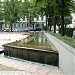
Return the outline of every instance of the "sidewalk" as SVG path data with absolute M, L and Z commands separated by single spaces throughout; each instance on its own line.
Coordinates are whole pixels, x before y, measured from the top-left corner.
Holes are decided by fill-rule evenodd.
M 4 65 L 8 67 L 10 67 L 6 69 L 2 71 L 0 71 L 0 75 L 63 75 L 61 70 L 57 67 L 51 66 L 52 65 L 48 65 L 44 64 L 46 65 L 42 64 L 33 62 L 20 59 L 16 58 L 4 57 L 2 56 L 4 55 L 0 55 L 0 65 Z M 10 71 L 8 71 L 9 69 L 10 68 Z M 0 68 L 1 70 L 1 66 Z M 12 69 L 11 70 L 11 68 L 12 68 Z
M 0 75 L 63 75 L 62 71 L 57 67 L 55 66 L 43 64 L 33 62 L 29 61 L 16 58 L 11 58 L 13 57 L 9 58 L 11 57 L 4 57 L 4 55 L 2 54 L 0 54 Z M 0 33 L 1 38 L 0 39 L 0 46 L 2 49 L 2 44 L 3 44 L 15 41 L 15 40 L 19 40 L 26 37 L 26 35 L 21 35 L 23 36 L 19 35 L 23 33 L 18 34 L 18 36 L 16 32 L 16 36 L 14 32 L 13 34 L 9 33 L 5 34 L 7 33 L 2 34 L 4 33 Z M 6 40 L 9 39 L 11 40 Z

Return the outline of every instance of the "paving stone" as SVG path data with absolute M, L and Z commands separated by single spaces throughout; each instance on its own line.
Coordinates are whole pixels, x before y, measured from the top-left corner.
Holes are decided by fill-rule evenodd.
M 32 75 L 40 75 L 38 74 L 32 73 Z
M 37 72 L 41 75 L 47 75 L 49 72 L 50 71 L 52 70 L 50 69 L 43 68 L 41 69 Z
M 51 70 L 48 74 L 49 75 L 56 75 L 54 74 L 58 75 L 61 75 L 62 73 L 59 69 L 57 70 L 53 70 L 55 69 Z
M 0 71 L 0 75 L 4 72 L 5 71 Z
M 12 67 L 13 67 L 14 64 L 15 66 L 16 62 L 17 61 L 11 61 L 10 63 L 9 61 L 9 66 Z M 6 63 L 6 65 L 7 65 L 7 64 Z
M 0 75 L 8 75 L 9 71 L 2 71 L 4 72 Z
M 35 73 L 41 69 L 41 68 L 37 66 L 33 66 L 27 70 L 30 72 L 34 72 Z
M 26 75 L 33 75 L 29 72 L 26 72 Z
M 0 64 L 2 64 L 6 66 L 18 69 L 22 70 L 24 71 L 0 71 L 0 75 L 63 75 L 62 71 L 57 67 L 50 65 L 42 64 L 29 61 L 20 59 L 19 58 L 9 57 L 5 56 L 7 57 L 3 57 L 3 54 L 0 54 Z M 2 36 L 3 38 L 1 39 L 7 39 L 5 41 L 2 42 L 1 40 L 0 47 L 2 47 L 2 44 L 9 43 L 20 39 L 25 37 L 27 36 L 23 36 L 22 38 L 21 34 L 22 36 L 22 32 L 20 35 L 18 32 L 18 37 L 16 33 L 14 35 L 13 33 L 13 38 L 11 33 L 10 35 L 9 32 L 7 35 L 6 33 L 3 35 L 3 32 L 2 35 L 0 34 Z M 8 37 L 3 37 L 5 35 L 6 36 Z M 11 41 L 7 40 L 8 39 L 11 39 L 9 40 Z
M 19 69 L 28 71 L 28 69 L 32 67 L 32 65 L 28 64 L 25 63 L 24 65 L 18 68 Z
M 15 71 L 14 75 L 26 75 L 26 71 Z
M 16 63 L 10 67 L 12 67 L 17 68 L 21 66 L 22 66 L 22 64 L 17 62 L 18 63 Z
M 8 75 L 14 75 L 15 71 L 9 71 Z
M 5 64 L 6 65 L 6 64 L 9 64 L 9 62 L 11 62 L 11 60 L 5 58 L 2 58 L 2 59 L 5 59 L 0 61 L 1 64 Z M 0 58 L 1 59 L 1 58 Z

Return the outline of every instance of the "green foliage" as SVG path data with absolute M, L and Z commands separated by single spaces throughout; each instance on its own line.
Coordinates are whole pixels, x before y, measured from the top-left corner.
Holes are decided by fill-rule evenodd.
M 0 19 L 2 19 L 3 15 L 3 8 L 1 4 L 0 5 Z
M 73 36 L 73 32 L 75 29 L 75 28 L 65 28 L 65 35 L 71 37 Z
M 9 27 L 11 27 L 11 32 L 12 30 L 12 23 L 16 22 L 18 18 L 18 0 L 6 0 L 4 1 L 2 6 L 3 10 L 2 18 L 5 19 L 6 22 L 4 22 L 9 24 Z
M 12 23 L 16 22 L 18 18 L 19 8 L 18 10 L 19 6 L 18 8 L 19 5 L 18 0 L 4 0 L 3 5 L 2 4 L 3 11 L 2 18 L 5 19 L 6 22 L 4 22 L 9 24 L 9 27 L 11 27 L 11 32 L 12 30 Z
M 49 33 L 62 41 L 71 46 L 74 48 L 75 48 L 75 39 L 72 38 L 67 36 L 63 36 L 63 38 L 60 34 L 56 33 L 50 32 Z
M 31 3 L 33 7 L 32 10 L 35 18 L 36 17 L 37 18 L 40 14 L 42 18 L 43 14 L 43 10 L 45 7 L 44 1 L 42 0 L 41 1 L 35 0 L 31 0 Z
M 38 7 L 40 7 L 40 9 L 44 10 L 42 8 L 44 8 L 45 10 L 44 12 L 45 12 L 46 17 L 49 17 L 49 19 L 51 18 L 54 19 L 54 22 L 57 22 L 53 24 L 56 24 L 59 23 L 59 21 L 61 22 L 61 31 L 62 33 L 61 33 L 64 36 L 64 17 L 67 17 L 71 15 L 71 12 L 73 12 L 75 7 L 75 3 L 74 0 L 32 0 L 36 2 L 37 5 L 40 5 Z M 51 26 L 51 24 L 50 23 L 52 22 L 49 20 L 48 22 L 48 25 L 47 26 Z M 56 17 L 59 17 L 58 19 L 55 19 Z M 71 22 L 68 20 L 69 22 Z M 60 20 L 60 19 L 62 19 Z M 48 19 L 48 18 L 47 18 Z M 50 22 L 49 22 L 50 21 Z M 55 29 L 55 28 L 54 29 Z
M 5 0 L 3 4 L 4 12 L 3 16 L 5 17 L 3 17 L 6 21 L 10 21 L 12 23 L 16 21 L 17 20 L 18 12 L 18 7 L 16 5 L 18 1 L 16 0 L 10 0 L 12 1 L 8 0 Z
M 30 10 L 30 4 L 31 6 L 30 1 L 26 0 L 23 1 L 25 2 L 19 1 L 19 17 L 24 18 L 25 18 L 25 16 L 28 18 Z
M 48 30 L 48 27 L 47 26 L 43 26 L 43 28 L 42 29 L 46 31 Z
M 64 30 L 65 32 L 64 28 L 65 20 L 64 22 L 64 17 L 69 16 L 70 16 L 70 15 L 72 11 L 72 6 L 74 6 L 73 2 L 74 4 L 73 0 L 56 0 L 55 7 L 54 7 L 56 11 L 55 15 L 61 16 L 60 20 L 61 18 L 61 35 L 64 36 Z M 58 4 L 58 2 L 59 2 L 59 3 Z
M 64 25 L 64 20 L 60 18 L 61 16 L 66 17 L 70 16 L 71 12 L 74 12 L 75 6 L 75 1 L 73 0 L 24 0 L 22 3 L 22 0 L 4 0 L 3 5 L 4 13 L 2 12 L 0 12 L 3 16 L 3 20 L 4 19 L 10 23 L 13 23 L 19 19 L 20 20 L 19 18 L 25 19 L 26 16 L 29 21 L 29 17 L 30 15 L 30 19 L 33 20 L 34 17 L 38 17 L 38 15 L 41 15 L 42 18 L 45 14 L 46 16 L 47 21 L 49 16 L 49 19 L 48 24 L 50 24 L 46 26 L 52 26 L 53 23 L 56 24 L 60 22 L 60 20 L 63 27 Z M 70 20 L 71 19 L 69 19 L 65 21 L 67 21 L 69 24 Z M 54 19 L 57 18 L 58 17 L 58 19 Z M 64 29 L 65 28 L 61 29 L 64 30 Z M 53 20 L 50 20 L 51 19 Z M 54 23 L 55 22 L 57 23 Z
M 59 16 L 63 15 L 66 16 L 70 16 L 70 14 L 74 9 L 73 10 L 74 5 L 74 1 L 73 0 L 53 0 L 54 2 L 54 8 L 56 16 L 57 15 L 61 15 Z M 63 6 L 62 2 L 63 1 L 64 1 L 64 7 L 63 7 L 64 13 L 62 13 L 62 4 Z
M 71 16 L 69 17 L 65 17 L 64 20 L 67 26 L 67 24 L 72 24 L 72 17 Z

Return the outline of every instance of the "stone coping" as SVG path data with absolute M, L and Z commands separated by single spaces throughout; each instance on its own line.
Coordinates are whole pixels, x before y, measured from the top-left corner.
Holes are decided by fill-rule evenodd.
M 41 51 L 46 52 L 50 52 L 58 53 L 58 51 L 51 50 L 51 51 L 50 50 L 46 50 L 33 48 L 23 47 L 17 46 L 13 46 L 5 44 L 1 46 L 6 47 L 10 47 L 22 49 L 28 49 L 36 51 L 34 50 L 39 51 L 40 51 L 43 52 Z

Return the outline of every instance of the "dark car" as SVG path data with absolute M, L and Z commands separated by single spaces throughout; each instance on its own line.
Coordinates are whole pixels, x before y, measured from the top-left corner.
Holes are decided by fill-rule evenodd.
M 9 29 L 2 29 L 1 32 L 9 32 Z
M 36 31 L 41 31 L 43 29 L 39 28 L 36 28 Z
M 30 30 L 28 29 L 24 29 L 24 32 L 28 32 Z

